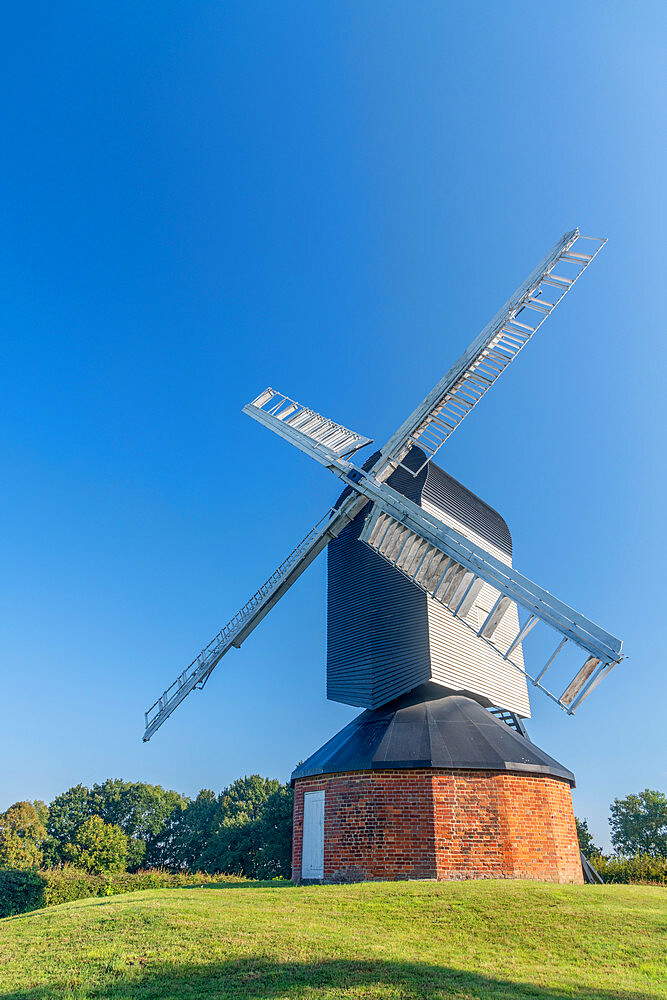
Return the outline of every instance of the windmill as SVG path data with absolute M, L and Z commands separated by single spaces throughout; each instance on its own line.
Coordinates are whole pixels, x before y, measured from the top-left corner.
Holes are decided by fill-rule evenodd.
M 622 658 L 622 642 L 512 568 L 510 532 L 501 517 L 432 462 L 445 442 L 519 353 L 596 257 L 606 240 L 582 237 L 577 228 L 563 236 L 391 438 L 362 467 L 352 457 L 372 441 L 269 387 L 244 408 L 244 412 L 333 472 L 345 486 L 340 498 L 234 617 L 198 655 L 146 713 L 146 742 L 193 689 L 202 688 L 225 653 L 241 644 L 317 556 L 329 545 L 328 696 L 367 710 L 294 772 L 293 783 L 304 788 L 295 808 L 295 848 L 299 877 L 349 876 L 351 871 L 365 877 L 402 874 L 394 859 L 384 866 L 366 848 L 347 857 L 335 830 L 326 835 L 324 775 L 408 772 L 456 776 L 465 772 L 543 775 L 568 786 L 564 818 L 568 841 L 555 855 L 573 851 L 569 772 L 529 741 L 522 720 L 530 716 L 528 683 L 539 689 L 570 716 Z M 554 643 L 538 666 L 527 664 L 522 647 L 537 626 L 553 633 Z M 410 871 L 441 875 L 442 852 L 433 846 Z M 571 649 L 578 654 L 577 668 L 555 687 L 548 680 Z M 556 860 L 552 866 L 560 880 L 577 879 L 576 870 Z M 429 791 L 427 809 L 435 817 L 438 795 Z M 453 877 L 479 872 L 477 862 Z

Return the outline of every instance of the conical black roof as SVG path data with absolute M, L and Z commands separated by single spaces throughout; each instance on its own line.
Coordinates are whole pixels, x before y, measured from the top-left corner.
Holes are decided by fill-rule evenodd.
M 515 771 L 556 776 L 574 785 L 574 775 L 554 759 L 489 712 L 473 698 L 450 692 L 430 681 L 377 709 L 364 711 L 295 770 L 291 782 L 303 777 L 349 771 L 406 768 L 460 768 Z

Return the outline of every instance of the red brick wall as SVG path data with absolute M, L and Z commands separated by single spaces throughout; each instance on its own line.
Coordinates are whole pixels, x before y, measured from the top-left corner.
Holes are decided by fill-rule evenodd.
M 324 880 L 426 878 L 452 879 L 475 878 L 524 878 L 560 882 L 583 882 L 569 783 L 552 777 L 505 772 L 468 770 L 399 770 L 352 772 L 301 779 L 295 785 L 293 853 L 293 878 L 300 881 L 304 791 L 325 790 L 325 814 Z

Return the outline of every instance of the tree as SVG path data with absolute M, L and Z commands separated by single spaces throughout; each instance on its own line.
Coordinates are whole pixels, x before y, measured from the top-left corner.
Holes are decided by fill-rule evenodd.
M 265 806 L 267 800 L 270 795 L 281 787 L 279 782 L 275 779 L 263 778 L 257 774 L 238 779 L 220 793 L 219 800 L 221 818 L 231 818 L 243 815 L 253 820 L 258 818 Z
M 645 789 L 642 793 L 628 795 L 625 799 L 615 799 L 610 808 L 611 841 L 618 853 L 628 856 L 643 854 L 654 856 L 667 856 L 667 797 L 659 791 Z
M 46 830 L 37 808 L 30 802 L 20 801 L 9 807 L 4 813 L 0 814 L 0 868 L 36 868 L 42 863 L 43 857 L 42 845 L 46 837 Z M 44 803 L 38 803 L 40 807 Z
M 175 791 L 167 790 L 158 785 L 152 785 L 141 782 L 128 782 L 118 779 L 108 779 L 103 783 L 94 785 L 90 793 L 90 813 L 98 815 L 107 823 L 119 826 L 128 837 L 128 857 L 127 862 L 129 870 L 136 870 L 146 861 L 152 842 L 158 837 L 173 814 L 181 812 L 189 801 Z
M 204 871 L 213 873 L 222 872 L 253 878 L 253 861 L 258 848 L 257 839 L 257 823 L 246 813 L 238 813 L 233 816 L 227 816 L 218 822 L 214 834 L 202 853 L 196 867 Z
M 601 848 L 594 844 L 593 836 L 589 830 L 587 819 L 580 820 L 577 816 L 575 819 L 579 848 L 586 858 L 590 860 L 594 856 L 598 856 L 603 853 Z
M 65 845 L 64 851 L 65 859 L 77 866 L 94 873 L 105 874 L 126 870 L 128 849 L 127 838 L 119 826 L 105 823 L 99 816 L 93 815 L 84 821 L 75 832 L 72 842 Z
M 74 786 L 55 798 L 49 810 L 48 838 L 45 850 L 45 860 L 50 864 L 57 864 L 69 859 L 67 845 L 74 843 L 78 829 L 92 816 L 97 815 L 106 823 L 120 827 L 127 837 L 127 865 L 132 870 L 139 868 L 147 859 L 152 842 L 158 837 L 174 812 L 182 811 L 188 800 L 176 792 L 164 789 L 160 786 L 137 782 L 128 782 L 118 779 L 107 779 L 89 789 L 81 784 Z
M 218 807 L 218 799 L 213 791 L 202 789 L 194 801 L 188 802 L 185 808 L 174 810 L 158 835 L 154 837 L 148 845 L 146 859 L 147 864 L 178 870 L 187 869 L 196 870 L 197 864 L 210 838 Z
M 47 832 L 48 836 L 44 851 L 46 863 L 52 865 L 60 863 L 66 860 L 65 853 L 66 846 L 73 841 L 76 831 L 90 816 L 90 792 L 88 788 L 79 784 L 72 787 L 55 798 L 50 805 Z
M 39 800 L 34 800 L 32 804 L 41 824 L 46 828 L 49 821 L 49 809 L 43 801 Z
M 292 796 L 277 780 L 254 775 L 237 780 L 220 794 L 205 846 L 194 866 L 209 872 L 224 872 L 252 877 L 267 877 L 272 873 L 285 870 L 285 833 L 284 829 L 285 795 Z M 282 839 L 280 843 L 275 841 L 276 833 L 280 827 Z
M 253 877 L 260 879 L 280 877 L 291 878 L 292 849 L 293 791 L 289 785 L 283 785 L 271 794 L 267 800 L 260 818 L 256 821 L 258 826 L 258 847 L 253 861 L 252 870 Z
M 254 775 L 237 779 L 217 796 L 211 790 L 202 790 L 194 801 L 156 785 L 112 779 L 87 787 L 79 783 L 55 798 L 48 811 L 42 802 L 34 804 L 48 830 L 44 846 L 45 863 L 53 865 L 68 862 L 94 870 L 117 870 L 121 862 L 132 870 L 142 866 L 161 866 L 175 870 L 201 870 L 242 874 L 249 877 L 266 878 L 290 874 L 291 852 L 292 791 L 278 781 Z

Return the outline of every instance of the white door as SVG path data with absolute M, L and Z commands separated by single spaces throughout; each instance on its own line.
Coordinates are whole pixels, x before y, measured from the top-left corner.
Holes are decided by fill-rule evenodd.
M 325 793 L 323 789 L 319 791 L 308 792 L 304 793 L 304 812 L 302 854 L 302 878 L 309 879 L 323 879 L 324 843 L 324 813 Z

